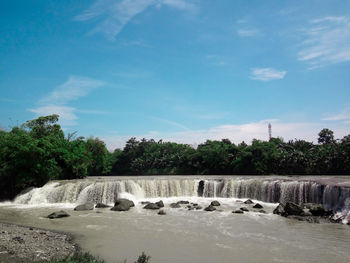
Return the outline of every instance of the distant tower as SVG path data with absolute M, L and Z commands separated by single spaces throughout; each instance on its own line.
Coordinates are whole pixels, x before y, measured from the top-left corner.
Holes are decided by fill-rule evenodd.
M 269 141 L 270 139 L 271 141 L 272 135 L 272 126 L 270 122 L 268 125 Z

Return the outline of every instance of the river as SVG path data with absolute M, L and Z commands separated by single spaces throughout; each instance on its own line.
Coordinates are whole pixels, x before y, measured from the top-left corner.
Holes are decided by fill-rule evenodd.
M 298 203 L 309 201 L 322 203 L 326 206 L 344 212 L 350 202 L 350 177 L 295 177 L 291 178 L 275 177 L 227 177 L 214 176 L 210 177 L 131 177 L 91 178 L 83 180 L 61 181 L 51 182 L 40 188 L 18 197 L 14 202 L 2 203 L 0 207 L 0 221 L 70 232 L 74 234 L 82 248 L 102 258 L 108 263 L 121 262 L 125 259 L 132 263 L 142 251 L 151 256 L 151 263 L 248 262 L 339 262 L 350 263 L 350 226 L 342 224 L 312 224 L 281 217 L 272 213 L 278 201 L 292 200 Z M 114 198 L 125 197 L 133 200 L 136 206 L 127 212 L 114 212 L 107 209 L 96 209 L 92 211 L 72 211 L 76 205 L 88 201 L 113 203 Z M 204 207 L 214 200 L 218 200 L 221 204 L 217 211 L 211 212 L 200 210 L 188 210 L 185 205 L 178 209 L 170 208 L 168 204 L 186 199 Z M 140 202 L 145 200 L 152 201 L 164 200 L 166 215 L 162 216 L 151 210 L 145 210 Z M 44 218 L 52 212 L 62 209 L 66 210 L 71 216 L 67 218 L 51 220 Z M 243 203 L 248 197 L 262 205 L 267 213 L 262 213 Z M 233 214 L 232 211 L 244 206 L 251 211 L 243 214 Z

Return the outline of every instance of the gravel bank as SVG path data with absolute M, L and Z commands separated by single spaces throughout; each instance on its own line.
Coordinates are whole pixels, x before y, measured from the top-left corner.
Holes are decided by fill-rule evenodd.
M 0 263 L 28 263 L 54 259 L 61 259 L 71 255 L 79 249 L 78 245 L 73 242 L 72 236 L 68 234 L 55 232 L 37 228 L 21 226 L 4 223 L 0 223 Z

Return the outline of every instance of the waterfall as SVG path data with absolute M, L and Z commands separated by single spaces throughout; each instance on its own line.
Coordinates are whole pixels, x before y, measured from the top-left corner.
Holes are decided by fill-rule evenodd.
M 173 197 L 196 197 L 213 198 L 217 197 L 226 198 L 249 198 L 259 200 L 264 202 L 277 203 L 293 202 L 298 204 L 307 203 L 316 203 L 323 204 L 326 209 L 331 209 L 334 211 L 338 211 L 350 205 L 350 184 L 343 185 L 328 183 L 311 179 L 307 180 L 276 178 L 252 178 L 222 177 L 221 179 L 213 178 L 202 179 L 189 177 L 181 178 L 172 177 L 150 178 L 113 178 L 95 179 L 90 178 L 86 179 L 78 180 L 56 181 L 50 182 L 40 188 L 36 188 L 28 192 L 17 197 L 13 202 L 17 204 L 67 203 L 83 203 L 88 201 L 96 203 L 100 202 L 104 203 L 111 204 L 124 193 L 131 194 L 135 199 L 139 200 L 158 197 L 162 198 Z

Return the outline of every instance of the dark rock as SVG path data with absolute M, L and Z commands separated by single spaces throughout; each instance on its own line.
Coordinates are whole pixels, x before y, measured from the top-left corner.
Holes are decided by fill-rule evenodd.
M 263 207 L 261 204 L 257 203 L 252 207 L 258 209 L 264 208 Z
M 96 208 L 107 208 L 111 206 L 101 203 L 97 203 L 95 207 Z
M 217 201 L 215 200 L 211 202 L 211 205 L 214 206 L 220 206 L 220 203 Z
M 60 211 L 54 212 L 47 216 L 47 218 L 52 219 L 60 218 L 65 217 L 69 217 L 70 215 L 64 211 L 62 210 Z M 32 230 L 33 230 L 33 228 L 29 229 Z
M 264 210 L 262 209 L 257 212 L 262 213 L 266 214 L 267 212 Z
M 190 205 L 185 206 L 190 209 L 190 208 L 194 208 L 192 207 L 194 206 Z
M 76 211 L 80 211 L 93 210 L 94 208 L 94 204 L 90 202 L 87 202 L 87 203 L 80 205 L 77 206 L 73 209 Z
M 197 203 L 193 203 L 191 204 L 195 207 L 199 205 Z
M 181 200 L 181 201 L 176 202 L 179 204 L 189 204 L 189 201 L 185 201 Z
M 197 210 L 201 210 L 202 208 L 202 207 L 198 205 L 199 206 L 195 206 L 196 211 Z
M 216 209 L 214 206 L 210 205 L 203 210 L 208 211 L 209 211 L 209 212 L 217 210 Z
M 178 203 L 171 203 L 170 206 L 172 208 L 179 208 L 182 206 Z
M 150 201 L 141 201 L 140 203 L 143 205 L 145 205 L 151 203 Z
M 241 207 L 240 210 L 245 212 L 249 212 L 249 210 L 245 207 Z
M 159 201 L 155 203 L 157 206 L 161 208 L 162 207 L 164 207 L 164 204 L 162 200 Z
M 156 210 L 160 208 L 157 204 L 153 203 L 150 203 L 148 204 L 142 208 L 146 209 L 155 210 Z
M 116 206 L 122 204 L 130 207 L 134 207 L 135 206 L 134 202 L 128 199 L 120 198 L 122 199 L 118 199 L 115 201 L 115 205 L 113 206 Z
M 304 206 L 305 208 L 309 209 L 310 213 L 315 216 L 325 216 L 326 214 L 326 212 L 323 206 L 324 205 L 319 204 L 309 203 L 305 203 Z
M 191 207 L 188 207 L 189 212 L 190 210 L 194 210 L 194 207 L 190 206 Z
M 244 204 L 253 204 L 254 202 L 250 199 L 246 199 L 248 200 L 244 201 Z
M 245 213 L 241 210 L 235 210 L 233 211 L 232 212 L 232 213 L 241 214 Z
M 280 203 L 273 211 L 273 214 L 276 214 L 281 215 L 285 213 L 285 209 L 284 205 Z
M 158 215 L 166 215 L 166 213 L 162 208 L 160 211 L 159 209 Z

